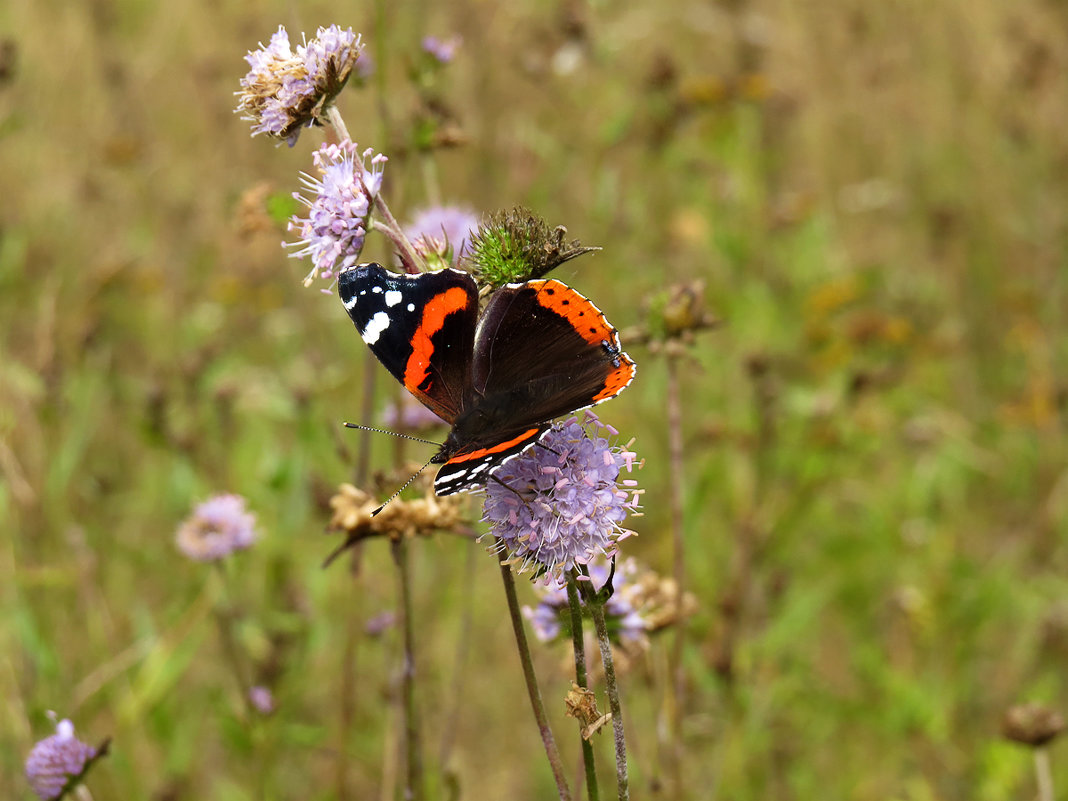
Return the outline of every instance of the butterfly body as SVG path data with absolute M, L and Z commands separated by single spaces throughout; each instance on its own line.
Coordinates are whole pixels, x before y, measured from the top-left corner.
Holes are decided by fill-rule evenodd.
M 508 458 L 535 444 L 554 418 L 613 397 L 629 384 L 635 373 L 634 363 L 621 349 L 617 332 L 590 301 L 557 280 L 543 279 L 507 285 L 494 292 L 480 313 L 476 285 L 469 274 L 453 269 L 413 275 L 393 273 L 376 264 L 366 264 L 340 274 L 338 284 L 341 300 L 360 334 L 377 358 L 415 397 L 452 427 L 433 462 L 441 465 L 434 487 L 438 496 L 484 486 L 490 472 Z

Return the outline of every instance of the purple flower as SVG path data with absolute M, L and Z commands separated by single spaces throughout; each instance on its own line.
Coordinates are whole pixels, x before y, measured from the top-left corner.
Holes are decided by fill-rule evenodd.
M 634 581 L 642 571 L 632 558 L 618 563 L 613 579 L 613 593 L 605 605 L 605 615 L 610 637 L 615 641 L 627 643 L 641 642 L 652 626 L 640 606 L 640 595 Z M 535 590 L 539 596 L 539 604 L 533 609 L 525 606 L 523 613 L 530 620 L 536 636 L 543 642 L 553 641 L 565 631 L 570 632 L 570 611 L 565 582 L 553 581 L 546 585 L 536 585 Z M 594 588 L 599 590 L 607 581 L 610 574 L 610 565 L 604 560 L 600 559 L 589 564 L 588 569 Z
M 429 55 L 440 64 L 443 65 L 450 63 L 453 59 L 461 44 L 461 37 L 457 36 L 453 36 L 446 40 L 442 40 L 435 36 L 426 36 L 422 41 L 421 47 L 423 51 Z
M 410 395 L 404 394 L 398 402 L 387 405 L 380 414 L 380 421 L 384 427 L 416 432 L 443 425 L 444 421 L 422 404 L 412 399 Z
M 434 206 L 418 212 L 411 224 L 406 227 L 405 232 L 419 253 L 425 257 L 437 256 L 442 263 L 439 267 L 453 266 L 467 249 L 470 238 L 478 229 L 478 219 L 472 211 L 457 206 Z
M 313 162 L 319 173 L 319 179 L 302 172 L 302 183 L 312 198 L 294 192 L 294 197 L 308 208 L 307 218 L 293 216 L 287 230 L 298 232 L 299 242 L 286 244 L 300 248 L 291 255 L 297 258 L 310 257 L 313 267 L 304 282 L 307 287 L 316 277 L 332 279 L 339 271 L 355 264 L 362 250 L 372 206 L 382 184 L 382 165 L 388 158 L 369 149 L 360 154 L 354 142 L 324 145 L 313 154 Z
M 250 547 L 257 538 L 254 515 L 246 511 L 244 498 L 237 495 L 217 495 L 198 505 L 191 516 L 180 525 L 176 535 L 177 547 L 189 558 L 198 561 L 217 561 L 236 551 Z
M 273 695 L 270 689 L 262 685 L 255 685 L 248 690 L 248 698 L 251 705 L 256 711 L 263 715 L 269 715 L 275 710 L 275 703 Z
M 296 141 L 302 128 L 313 124 L 342 89 L 362 51 L 361 38 L 350 29 L 344 30 L 333 24 L 328 28 L 319 28 L 314 39 L 292 50 L 286 30 L 281 25 L 268 44 L 248 53 L 246 59 L 251 70 L 241 79 L 237 111 L 245 113 L 243 118 L 253 123 L 252 136 L 263 133 L 286 141 L 292 146 Z
M 520 572 L 532 568 L 557 581 L 577 564 L 587 564 L 598 555 L 614 555 L 618 541 L 631 533 L 620 526 L 629 512 L 638 508 L 640 493 L 634 480 L 619 480 L 620 470 L 632 471 L 637 456 L 625 448 L 613 445 L 603 434 L 615 437 L 618 433 L 587 411 L 581 425 L 575 417 L 552 427 L 535 446 L 503 463 L 487 486 L 483 520 L 492 523 L 490 533 L 501 540 L 500 549 L 508 553 L 510 559 L 521 564 Z
M 38 742 L 25 761 L 25 774 L 32 788 L 39 798 L 48 801 L 62 798 L 81 778 L 90 763 L 97 755 L 97 750 L 75 738 L 73 724 L 66 718 L 57 724 L 56 733 Z

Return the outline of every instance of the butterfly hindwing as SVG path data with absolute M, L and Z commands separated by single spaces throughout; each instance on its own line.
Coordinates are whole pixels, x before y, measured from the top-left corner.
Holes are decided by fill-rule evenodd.
M 450 424 L 460 415 L 468 388 L 478 307 L 477 288 L 468 274 L 453 269 L 413 275 L 394 273 L 373 262 L 342 272 L 338 279 L 338 291 L 345 308 L 361 336 L 378 359 L 403 386 L 432 411 Z

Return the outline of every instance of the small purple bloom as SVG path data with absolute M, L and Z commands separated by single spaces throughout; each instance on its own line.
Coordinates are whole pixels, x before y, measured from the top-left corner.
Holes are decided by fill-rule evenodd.
M 410 395 L 404 394 L 398 402 L 387 405 L 380 414 L 380 421 L 384 427 L 405 431 L 420 431 L 444 425 L 444 421 L 422 404 L 412 399 Z
M 503 463 L 487 486 L 483 520 L 491 523 L 490 534 L 501 540 L 500 548 L 521 565 L 520 572 L 530 568 L 547 573 L 547 580 L 557 580 L 578 564 L 587 564 L 598 555 L 614 555 L 618 541 L 631 533 L 621 527 L 628 513 L 638 508 L 639 491 L 634 480 L 619 478 L 622 468 L 630 472 L 635 462 L 635 453 L 611 443 L 605 435 L 614 436 L 616 432 L 587 410 L 581 425 L 575 417 L 552 427 L 535 446 Z
M 365 626 L 365 633 L 373 637 L 381 636 L 388 629 L 392 627 L 396 624 L 396 614 L 391 610 L 385 610 L 375 615 L 366 621 Z
M 461 207 L 451 206 L 435 206 L 417 212 L 412 222 L 406 227 L 405 232 L 416 248 L 424 256 L 437 255 L 447 262 L 444 266 L 451 266 L 463 255 L 468 246 L 471 236 L 478 231 L 479 222 L 474 212 Z
M 316 277 L 331 279 L 340 271 L 356 264 L 362 250 L 372 208 L 383 180 L 382 165 L 388 158 L 369 149 L 359 153 L 354 142 L 324 145 L 312 156 L 319 174 L 318 178 L 302 172 L 302 183 L 312 198 L 294 192 L 294 197 L 308 208 L 307 217 L 293 216 L 287 230 L 298 232 L 299 241 L 288 245 L 299 249 L 290 255 L 297 258 L 310 257 L 313 267 L 303 283 L 309 286 Z
M 97 750 L 75 738 L 73 724 L 66 718 L 57 724 L 56 733 L 38 742 L 25 761 L 25 774 L 32 788 L 39 798 L 48 801 L 62 798 L 80 779 L 91 761 L 97 754 Z
M 351 30 L 332 25 L 328 28 L 319 28 L 316 37 L 292 50 L 287 32 L 281 25 L 268 44 L 246 54 L 249 72 L 241 79 L 237 111 L 245 113 L 243 118 L 253 123 L 252 136 L 262 133 L 287 141 L 291 146 L 295 143 L 302 128 L 314 123 L 325 108 L 340 92 L 362 53 L 360 37 Z
M 444 65 L 450 63 L 454 58 L 461 44 L 461 37 L 457 36 L 453 36 L 444 40 L 432 35 L 424 37 L 421 46 L 423 51 L 429 55 L 440 64 Z
M 640 607 L 635 605 L 637 598 L 634 582 L 641 570 L 632 558 L 619 562 L 613 578 L 613 593 L 605 605 L 606 622 L 613 641 L 629 643 L 642 641 L 652 626 Z M 569 629 L 570 613 L 566 584 L 562 581 L 553 581 L 546 585 L 535 585 L 535 590 L 539 596 L 539 604 L 534 609 L 524 608 L 524 614 L 530 621 L 536 635 L 541 642 L 549 642 L 560 636 L 566 623 Z M 607 581 L 610 574 L 610 566 L 601 558 L 587 565 L 590 579 L 595 589 L 600 589 Z
M 215 496 L 197 506 L 192 515 L 182 523 L 177 532 L 176 539 L 178 548 L 189 558 L 198 561 L 217 561 L 236 551 L 250 547 L 257 538 L 254 515 L 246 511 L 244 497 L 228 494 Z
M 275 703 L 273 695 L 270 689 L 262 685 L 257 685 L 250 688 L 248 692 L 248 698 L 250 703 L 254 709 L 264 716 L 269 715 L 275 710 Z

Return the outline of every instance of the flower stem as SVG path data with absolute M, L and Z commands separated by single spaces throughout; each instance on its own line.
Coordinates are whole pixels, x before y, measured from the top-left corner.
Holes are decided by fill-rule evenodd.
M 423 271 L 421 268 L 424 262 L 415 251 L 414 247 L 400 228 L 384 200 L 379 195 L 375 197 L 375 202 L 381 215 L 385 218 L 385 222 L 377 220 L 372 220 L 372 227 L 387 237 L 397 250 L 406 271 L 413 274 Z
M 332 103 L 326 108 L 326 116 L 327 120 L 335 132 L 340 141 L 344 142 L 351 141 L 347 128 L 341 115 L 334 104 Z
M 1034 759 L 1039 801 L 1053 801 L 1054 796 L 1052 775 L 1048 750 L 1047 746 L 1039 746 L 1034 748 Z
M 573 574 L 569 574 L 567 584 L 567 592 L 569 604 L 575 666 L 576 682 L 582 689 L 588 689 L 588 679 L 585 654 L 581 606 L 578 592 Z M 598 801 L 600 797 L 595 768 L 595 763 L 592 745 L 585 737 L 580 737 L 588 797 L 589 801 Z M 580 721 L 580 731 L 582 726 Z
M 615 745 L 618 794 L 619 801 L 629 801 L 629 784 L 626 749 L 623 721 L 619 689 L 616 679 L 610 641 L 604 611 L 604 602 L 591 587 L 583 586 L 584 600 L 591 612 L 594 621 L 604 669 L 606 688 L 612 717 Z
M 572 796 L 565 777 L 563 762 L 550 728 L 547 715 L 538 685 L 516 593 L 514 576 L 510 565 L 502 562 L 500 568 L 508 604 L 510 616 L 531 704 L 558 790 L 560 801 L 571 801 Z M 503 544 L 498 539 L 498 546 L 503 552 Z
M 403 660 L 402 687 L 404 714 L 404 727 L 406 776 L 404 798 L 408 801 L 420 801 L 424 798 L 422 757 L 418 714 L 416 709 L 414 688 L 415 666 L 410 577 L 407 543 L 403 535 L 390 542 L 399 580 L 399 604 L 402 610 L 403 638 L 404 655 Z

